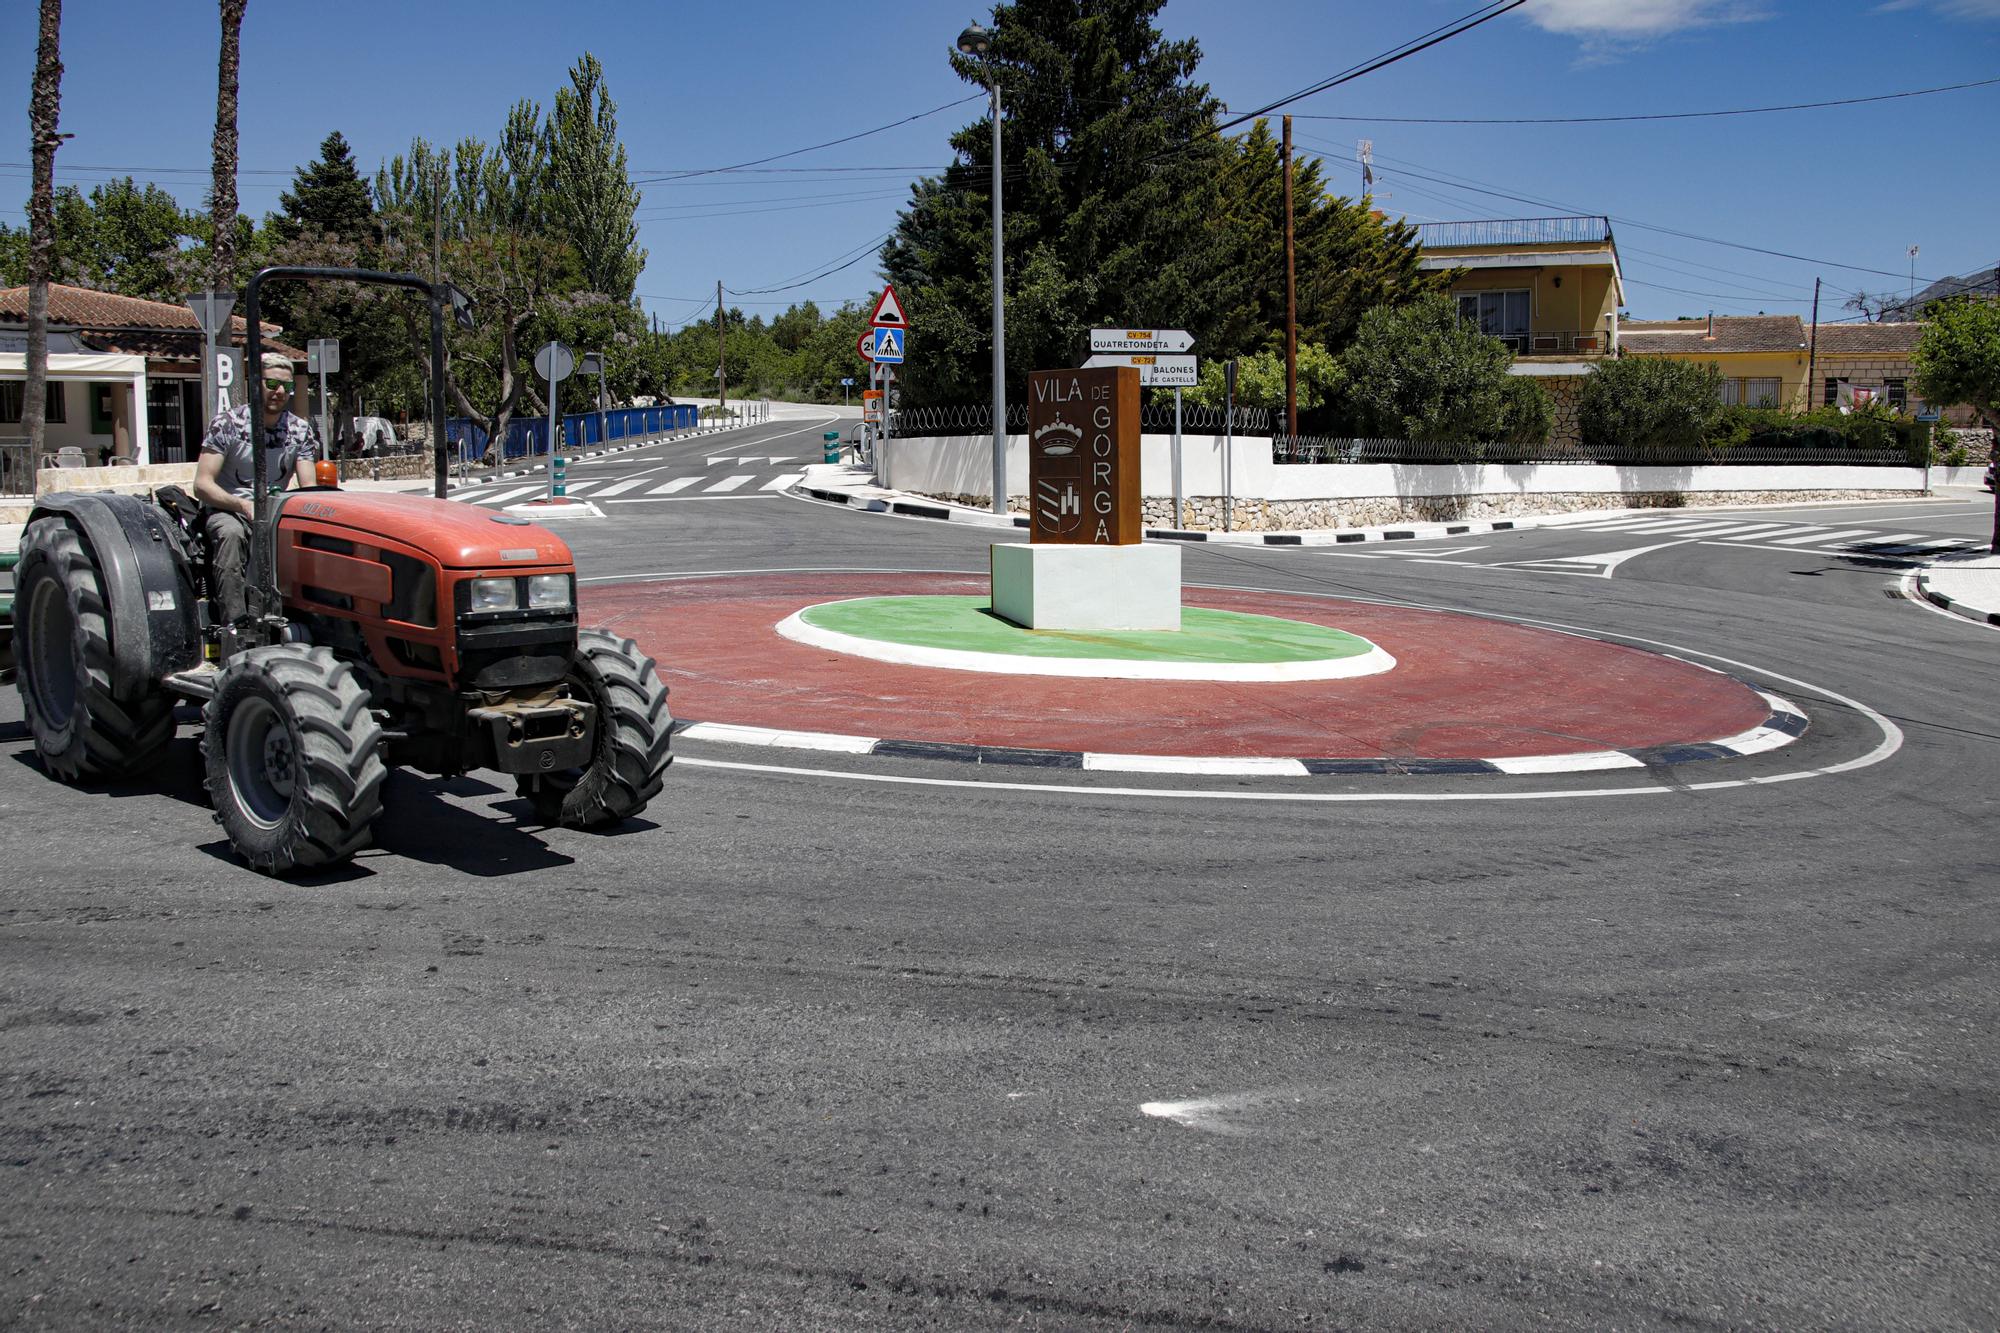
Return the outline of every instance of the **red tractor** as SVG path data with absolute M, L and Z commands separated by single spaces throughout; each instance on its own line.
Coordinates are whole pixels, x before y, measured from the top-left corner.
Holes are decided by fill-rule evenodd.
M 257 449 L 247 623 L 214 624 L 198 505 L 173 487 L 149 495 L 53 494 L 38 500 L 21 541 L 14 607 L 18 686 L 39 759 L 52 776 L 75 782 L 131 777 L 158 759 L 172 738 L 177 699 L 202 702 L 204 778 L 217 817 L 239 854 L 259 872 L 282 874 L 340 863 L 368 844 L 389 765 L 448 775 L 489 768 L 512 774 L 542 823 L 583 828 L 607 826 L 639 813 L 662 787 L 673 727 L 655 663 L 630 640 L 577 625 L 575 566 L 566 542 L 524 519 L 445 501 L 444 386 L 432 376 L 434 497 L 347 493 L 331 487 L 272 494 L 263 449 Z M 442 367 L 445 305 L 467 320 L 465 300 L 446 284 L 367 271 L 269 268 L 246 284 L 246 366 L 260 365 L 259 287 L 270 278 L 381 283 L 423 290 L 430 302 L 432 367 Z

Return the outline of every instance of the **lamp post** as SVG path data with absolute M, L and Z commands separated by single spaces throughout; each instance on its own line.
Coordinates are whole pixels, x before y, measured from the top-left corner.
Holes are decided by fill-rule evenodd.
M 956 48 L 966 55 L 984 60 L 991 95 L 992 145 L 992 249 L 993 439 L 993 485 L 992 512 L 1001 516 L 1007 514 L 1006 453 L 1006 414 L 1003 261 L 1001 127 L 1001 102 L 997 76 L 989 56 L 993 34 L 975 22 L 961 31 Z

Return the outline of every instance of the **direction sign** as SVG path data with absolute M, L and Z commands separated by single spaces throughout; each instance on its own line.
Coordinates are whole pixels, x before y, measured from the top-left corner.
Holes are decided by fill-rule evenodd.
M 1182 330 L 1092 329 L 1090 348 L 1093 353 L 1106 352 L 1153 353 L 1186 353 L 1193 345 L 1192 335 Z
M 901 327 L 877 327 L 874 331 L 874 345 L 870 359 L 879 364 L 886 365 L 903 363 L 906 330 Z
M 1199 382 L 1198 357 L 1191 355 L 1163 355 L 1128 353 L 1107 353 L 1090 356 L 1084 363 L 1083 369 L 1122 366 L 1130 366 L 1139 370 L 1141 387 L 1195 387 Z
M 870 324 L 877 327 L 891 327 L 902 328 L 907 327 L 907 318 L 892 285 L 886 285 L 870 317 Z
M 558 342 L 551 341 L 538 350 L 534 359 L 535 370 L 545 381 L 559 382 L 568 378 L 575 370 L 575 358 L 571 350 Z
M 855 382 L 852 377 L 842 377 L 839 382 L 844 387 L 851 387 Z

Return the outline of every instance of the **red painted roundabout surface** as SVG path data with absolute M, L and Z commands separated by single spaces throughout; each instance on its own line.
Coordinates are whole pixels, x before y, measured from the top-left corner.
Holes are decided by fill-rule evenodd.
M 805 606 L 847 598 L 884 595 L 986 593 L 982 575 L 812 573 L 606 584 L 584 588 L 580 619 L 631 637 L 658 661 L 678 719 L 903 740 L 1147 755 L 1298 758 L 1493 759 L 1702 743 L 1741 733 L 1762 724 L 1770 710 L 1759 694 L 1731 678 L 1657 653 L 1473 616 L 1263 591 L 1186 590 L 1184 604 L 1287 618 L 1340 628 L 1374 641 L 1398 660 L 1387 673 L 1353 679 L 1297 683 L 1160 682 L 1023 676 L 892 665 L 804 645 L 778 635 L 776 624 Z

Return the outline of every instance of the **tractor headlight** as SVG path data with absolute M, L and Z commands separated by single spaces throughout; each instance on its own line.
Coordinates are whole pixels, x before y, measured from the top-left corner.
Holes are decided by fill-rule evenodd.
M 531 575 L 528 580 L 528 607 L 538 609 L 567 608 L 573 603 L 570 576 L 566 574 Z
M 515 578 L 484 578 L 472 580 L 470 586 L 470 611 L 476 613 L 516 610 L 519 605 L 518 593 Z

